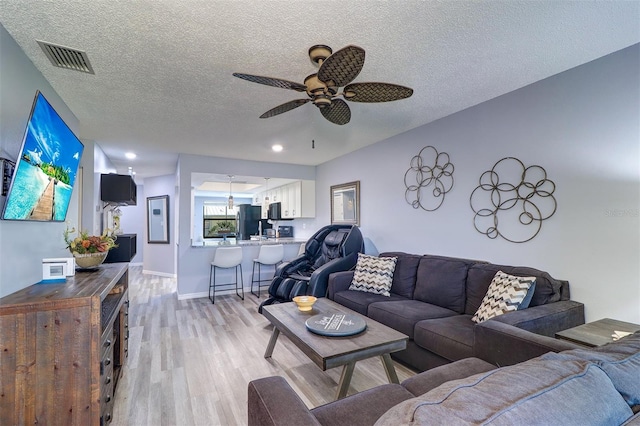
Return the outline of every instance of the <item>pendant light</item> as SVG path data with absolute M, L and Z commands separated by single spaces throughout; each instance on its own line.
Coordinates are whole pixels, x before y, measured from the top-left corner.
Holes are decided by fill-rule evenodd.
M 229 190 L 228 205 L 228 209 L 233 209 L 234 207 L 234 201 L 232 193 L 232 178 L 235 176 L 231 175 L 228 175 L 229 179 Z
M 270 178 L 266 177 L 264 178 L 266 183 L 265 184 L 266 189 L 265 190 L 265 194 L 264 203 L 265 207 L 268 207 L 270 202 L 268 194 L 268 182 Z

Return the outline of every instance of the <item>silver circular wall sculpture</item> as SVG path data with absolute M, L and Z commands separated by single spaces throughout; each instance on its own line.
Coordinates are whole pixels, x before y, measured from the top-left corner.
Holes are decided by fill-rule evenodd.
M 446 194 L 452 189 L 454 182 L 453 176 L 454 168 L 447 153 L 440 153 L 432 146 L 426 146 L 416 155 L 410 160 L 410 167 L 406 172 L 404 176 L 404 181 L 406 189 L 405 194 L 406 201 L 415 209 L 420 208 L 426 211 L 436 211 L 442 204 Z
M 474 226 L 477 231 L 492 239 L 499 237 L 514 243 L 523 243 L 531 240 L 539 233 L 543 221 L 549 218 L 556 212 L 557 202 L 553 195 L 556 188 L 554 182 L 547 178 L 546 170 L 540 166 L 535 165 L 527 167 L 520 160 L 513 157 L 507 157 L 498 161 L 491 170 L 486 171 L 480 176 L 479 184 L 473 191 L 470 197 L 471 207 L 475 214 L 474 219 Z

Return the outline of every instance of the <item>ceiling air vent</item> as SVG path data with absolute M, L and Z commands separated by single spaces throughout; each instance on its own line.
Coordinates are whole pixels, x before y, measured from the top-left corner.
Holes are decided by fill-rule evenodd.
M 94 74 L 86 52 L 37 40 L 38 43 L 52 64 L 57 67 Z

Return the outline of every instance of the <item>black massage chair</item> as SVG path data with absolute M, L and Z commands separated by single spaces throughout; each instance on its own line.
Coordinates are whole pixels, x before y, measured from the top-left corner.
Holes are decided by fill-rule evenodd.
M 358 253 L 363 251 L 364 244 L 362 235 L 358 227 L 354 225 L 330 225 L 322 228 L 318 231 L 306 242 L 304 253 L 293 259 L 278 266 L 268 291 L 270 297 L 260 305 L 258 312 L 262 313 L 262 306 L 271 304 L 291 301 L 295 297 L 301 295 L 310 295 L 324 298 L 327 292 L 328 275 L 334 272 L 351 270 L 356 264 Z

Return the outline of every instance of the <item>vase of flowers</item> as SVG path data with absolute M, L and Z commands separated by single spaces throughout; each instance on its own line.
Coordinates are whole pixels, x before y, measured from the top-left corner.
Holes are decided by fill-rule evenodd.
M 75 228 L 67 228 L 64 232 L 64 239 L 79 268 L 90 269 L 95 268 L 104 262 L 110 249 L 118 246 L 115 244 L 116 236 L 110 234 L 108 229 L 100 236 L 89 236 L 86 231 L 79 232 L 77 236 L 73 237 L 76 232 Z

